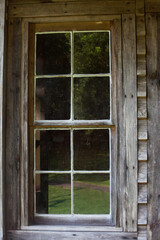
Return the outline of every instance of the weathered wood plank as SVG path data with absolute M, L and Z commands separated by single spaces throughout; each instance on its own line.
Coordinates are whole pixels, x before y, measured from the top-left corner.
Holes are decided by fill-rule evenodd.
M 63 239 L 70 240 L 74 239 L 79 240 L 93 240 L 91 239 L 98 240 L 104 239 L 107 240 L 117 240 L 128 239 L 134 240 L 132 239 L 137 239 L 137 234 L 135 233 L 125 233 L 119 232 L 121 233 L 115 232 L 101 232 L 103 233 L 97 232 L 61 232 L 39 231 L 9 231 L 8 234 L 7 240 L 18 240 L 16 239 L 23 240 L 31 240 L 35 239 L 52 240 L 65 240 Z
M 147 202 L 147 184 L 139 184 L 138 187 L 138 203 L 142 204 L 146 204 Z
M 138 160 L 141 161 L 146 161 L 147 159 L 147 141 L 139 141 L 138 146 Z
M 33 4 L 17 5 L 9 5 L 9 9 L 8 13 L 10 17 L 43 17 L 47 16 L 49 17 L 63 15 L 85 15 L 90 14 L 88 15 L 101 14 L 114 14 L 129 13 L 133 13 L 135 10 L 135 6 L 134 2 L 124 1 L 106 1 L 102 0 L 98 1 L 98 2 L 94 0 L 95 1 L 88 1 L 82 2 L 78 1 L 74 2 L 66 2 L 49 3 Z
M 147 117 L 147 102 L 146 98 L 139 98 L 138 101 L 138 118 L 141 119 L 146 119 Z
M 142 16 L 137 16 L 136 19 L 137 32 L 137 36 L 144 36 L 145 34 L 145 20 L 144 15 Z
M 138 167 L 139 165 L 138 172 L 138 183 L 147 183 L 147 162 L 139 162 Z
M 123 109 L 124 118 L 125 140 L 125 161 L 124 174 L 125 178 L 124 182 L 125 186 L 124 199 L 123 225 L 125 231 L 137 231 L 137 89 L 136 66 L 136 48 L 135 19 L 135 15 L 123 15 L 122 19 L 123 45 L 123 79 L 124 96 Z
M 146 55 L 141 54 L 143 55 L 138 55 L 137 58 L 137 75 L 140 75 L 145 76 L 146 74 Z
M 149 136 L 148 145 L 148 240 L 155 239 L 160 239 L 160 217 L 159 219 L 160 213 L 160 136 L 160 123 L 159 125 L 160 117 L 160 86 L 159 82 L 160 70 L 160 15 L 156 14 L 152 15 L 148 14 L 146 18 L 147 20 L 147 50 L 148 54 L 147 59 L 147 82 L 148 88 L 147 86 L 148 92 L 148 112 L 149 116 L 148 123 L 148 132 Z
M 3 157 L 4 146 L 3 127 L 3 118 L 4 120 L 3 111 L 3 98 L 4 74 L 4 46 L 5 41 L 4 36 L 5 38 L 5 0 L 1 0 L 3 1 L 0 1 L 0 240 L 4 239 L 3 238 L 4 232 L 4 208 L 3 204 L 4 196 L 3 186 L 4 180 L 3 182 L 4 177 L 4 173 L 3 172 L 4 168 Z
M 5 177 L 6 185 L 6 219 L 7 219 L 6 223 L 7 229 L 18 229 L 20 222 L 20 198 L 19 194 L 20 190 L 20 181 L 19 177 L 20 169 L 20 90 L 21 68 L 21 19 L 16 19 L 9 22 L 8 29 L 8 59 L 7 64 L 8 68 L 7 73 L 7 83 L 6 120 L 6 179 Z
M 71 2 L 75 2 L 78 1 L 85 2 L 86 0 L 23 0 L 24 1 L 20 0 L 9 0 L 9 4 L 20 4 L 22 5 L 30 3 L 37 3 L 35 4 L 42 3 L 50 3 L 65 2 L 69 2 L 67 1 Z M 129 5 L 131 1 L 132 2 L 133 2 L 134 4 L 135 0 L 131 0 L 127 1 L 129 0 L 123 0 L 127 2 L 128 2 Z M 122 0 L 107 0 L 109 3 L 109 1 L 114 2 L 120 1 L 121 2 Z M 92 0 L 87 0 L 89 3 L 89 1 L 94 1 Z M 100 1 L 102 0 L 97 0 L 97 2 Z
M 28 225 L 28 23 L 23 22 L 22 29 L 23 29 L 22 36 L 22 49 L 23 53 L 22 58 L 22 70 L 21 91 L 21 101 L 20 99 L 21 105 L 21 141 L 20 145 L 21 149 L 21 196 L 21 225 Z
M 137 54 L 140 54 L 145 55 L 146 53 L 145 37 L 146 36 L 137 36 Z
M 141 225 L 146 225 L 147 223 L 147 205 L 139 205 L 138 210 L 138 224 Z
M 147 233 L 139 233 L 138 236 L 138 240 L 147 240 Z
M 144 12 L 144 1 L 146 0 L 136 0 L 136 14 L 143 14 Z
M 147 140 L 148 138 L 147 124 L 147 120 L 143 120 L 139 119 L 138 122 L 138 140 Z
M 138 94 L 137 92 L 138 96 L 139 97 L 146 97 L 146 76 L 138 76 Z
M 156 13 L 160 12 L 160 1 L 158 0 L 146 0 L 145 7 L 145 11 L 148 13 Z

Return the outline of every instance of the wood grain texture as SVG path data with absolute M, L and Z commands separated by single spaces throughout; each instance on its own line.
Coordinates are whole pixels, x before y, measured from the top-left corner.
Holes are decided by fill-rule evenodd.
M 138 97 L 146 97 L 146 76 L 138 76 L 138 94 L 137 92 Z
M 19 4 L 15 5 L 9 5 L 9 9 L 8 13 L 10 17 L 44 17 L 48 16 L 48 17 L 64 15 L 80 15 L 109 14 L 133 13 L 134 13 L 135 9 L 135 5 L 133 1 L 111 1 L 99 0 L 98 3 L 94 0 L 95 1 L 85 1 L 65 2 L 47 3 L 37 3 L 39 4 L 30 3 L 23 5 Z
M 65 2 L 75 2 L 79 1 L 80 2 L 85 2 L 86 0 L 9 0 L 9 4 L 20 4 L 22 5 L 30 3 L 36 3 L 34 4 L 43 3 L 50 3 Z M 127 4 L 134 3 L 135 3 L 135 0 L 124 0 L 125 3 L 125 1 L 129 3 Z M 112 3 L 119 1 L 121 2 L 123 0 L 106 0 L 112 2 L 114 2 Z M 88 2 L 89 2 L 94 0 L 87 0 Z M 98 2 L 102 0 L 97 0 L 97 2 Z
M 160 11 L 160 1 L 158 0 L 145 0 L 145 11 L 148 13 L 159 13 Z
M 138 187 L 138 203 L 141 204 L 146 204 L 147 202 L 147 184 L 139 184 Z
M 125 140 L 125 159 L 124 174 L 125 178 L 124 183 L 124 197 L 123 226 L 125 231 L 137 231 L 137 89 L 136 66 L 136 45 L 135 22 L 135 15 L 123 15 L 122 19 L 123 45 L 123 66 L 125 66 L 123 69 L 123 85 L 124 91 L 123 110 L 124 118 Z
M 137 36 L 137 54 L 144 55 L 146 54 L 146 49 L 145 40 L 145 36 Z
M 143 55 L 137 55 L 137 75 L 140 75 L 145 76 L 146 74 L 146 55 L 142 54 Z
M 138 167 L 138 183 L 147 183 L 147 162 L 139 162 Z
M 146 119 L 147 117 L 147 102 L 146 98 L 138 98 L 138 119 Z
M 138 144 L 138 160 L 141 161 L 146 161 L 147 159 L 147 141 L 139 141 Z
M 138 224 L 141 225 L 146 225 L 147 223 L 147 205 L 139 205 L 138 210 Z
M 145 19 L 144 15 L 140 16 L 137 16 L 136 19 L 137 32 L 137 36 L 145 36 Z
M 142 14 L 144 14 L 144 4 L 145 0 L 136 0 L 136 13 L 137 15 Z
M 43 239 L 44 240 L 65 240 L 63 239 L 70 240 L 94 240 L 99 240 L 103 239 L 108 240 L 120 240 L 125 239 L 132 240 L 137 239 L 137 234 L 135 233 L 125 233 L 119 232 L 121 233 L 115 232 L 117 233 L 111 232 L 101 232 L 103 233 L 97 232 L 58 232 L 42 231 L 10 231 L 8 234 L 7 240 L 18 240 L 16 239 L 23 240 L 35 240 L 33 239 L 39 240 Z
M 148 123 L 148 132 L 149 136 L 148 145 L 148 240 L 155 239 L 160 239 L 160 179 L 160 123 L 159 125 L 160 117 L 160 84 L 159 80 L 160 72 L 160 15 L 156 14 L 147 14 L 147 50 L 148 54 L 147 59 L 147 85 L 148 93 L 147 91 L 148 97 L 148 116 L 149 114 Z
M 145 120 L 139 119 L 138 122 L 138 140 L 147 140 L 148 138 L 147 123 L 147 119 Z
M 3 118 L 4 120 L 3 111 L 3 99 L 4 73 L 4 63 L 5 65 L 4 58 L 4 46 L 5 38 L 4 40 L 5 34 L 5 0 L 1 0 L 3 1 L 0 1 L 0 240 L 4 239 L 3 238 L 4 232 L 4 205 L 3 207 L 4 195 L 3 187 L 4 179 L 4 174 L 3 169 L 4 171 L 3 155 L 4 147 L 3 128 Z
M 6 206 L 5 210 L 6 214 L 6 220 L 7 218 L 6 225 L 7 229 L 18 229 L 20 225 L 20 177 L 20 117 L 20 90 L 21 68 L 21 19 L 10 20 L 8 27 L 8 56 L 7 67 L 8 65 L 7 74 L 7 94 L 6 99 L 7 97 L 6 108 L 6 176 L 5 180 L 6 186 L 5 185 L 6 193 Z

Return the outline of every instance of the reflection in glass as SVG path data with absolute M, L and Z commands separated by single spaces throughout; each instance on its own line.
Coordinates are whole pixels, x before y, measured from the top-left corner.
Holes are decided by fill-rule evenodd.
M 109 33 L 107 32 L 77 32 L 79 33 L 74 33 L 74 72 L 78 74 L 84 74 L 103 73 L 109 73 Z
M 37 130 L 36 133 L 36 169 L 39 170 L 57 170 L 61 171 L 70 170 L 70 131 L 68 130 Z
M 36 79 L 36 120 L 59 120 L 70 119 L 70 78 L 58 78 L 46 79 L 42 78 L 40 79 Z
M 70 54 L 71 50 L 69 49 L 71 48 L 70 43 L 70 33 L 52 33 L 48 34 L 38 34 L 37 37 L 36 61 L 36 73 L 37 75 L 54 74 L 69 74 L 71 71 L 71 67 L 70 58 L 71 60 Z
M 71 184 L 70 175 L 68 174 L 40 174 L 42 175 L 38 174 L 36 176 L 36 213 L 45 214 L 70 214 L 71 212 Z
M 78 174 L 74 175 L 74 213 L 77 214 L 109 214 L 110 210 L 110 185 L 109 174 Z
M 74 118 L 77 120 L 91 120 L 110 119 L 110 84 L 109 77 L 105 78 L 99 77 L 92 78 L 88 77 L 89 78 L 75 78 L 74 81 Z
M 110 160 L 109 151 L 109 130 L 107 129 L 105 130 L 75 130 L 74 133 L 74 169 L 77 170 L 109 170 L 109 164 Z

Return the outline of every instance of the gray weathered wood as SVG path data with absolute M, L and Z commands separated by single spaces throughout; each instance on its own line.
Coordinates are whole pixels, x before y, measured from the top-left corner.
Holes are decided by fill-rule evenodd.
M 142 161 L 146 161 L 147 159 L 147 141 L 139 141 L 138 146 L 138 160 Z
M 124 95 L 123 110 L 124 118 L 125 140 L 125 159 L 124 174 L 125 178 L 124 183 L 124 201 L 123 222 L 123 226 L 125 231 L 137 231 L 137 89 L 136 66 L 136 45 L 135 22 L 135 15 L 123 15 L 122 21 L 123 43 L 123 81 Z
M 147 183 L 147 162 L 139 162 L 138 167 L 139 165 L 138 172 L 138 183 Z
M 148 138 L 147 124 L 147 120 L 145 119 L 146 120 L 140 119 L 138 121 L 138 140 L 147 140 Z
M 145 13 L 144 12 L 144 4 L 145 0 L 136 0 L 136 13 L 137 15 Z
M 146 119 L 147 117 L 147 102 L 146 98 L 139 98 L 138 101 L 138 118 L 141 119 Z
M 117 240 L 128 239 L 132 240 L 137 239 L 137 234 L 135 233 L 129 233 L 115 232 L 117 233 L 111 232 L 101 232 L 103 233 L 97 232 L 60 232 L 42 231 L 11 231 L 8 233 L 8 237 L 7 240 L 32 240 L 34 239 L 39 240 L 66 240 L 76 240 L 99 240 L 103 239 L 108 240 Z
M 138 76 L 138 94 L 137 92 L 138 96 L 139 97 L 146 97 L 146 76 Z
M 138 187 L 138 203 L 142 204 L 146 204 L 147 202 L 147 184 L 139 184 Z
M 21 19 L 10 20 L 8 27 L 8 56 L 7 67 L 8 65 L 7 74 L 7 93 L 6 100 L 7 98 L 6 105 L 6 176 L 5 180 L 6 186 L 5 185 L 6 193 L 6 200 L 5 202 L 7 207 L 5 208 L 6 212 L 6 216 L 7 222 L 6 220 L 7 229 L 18 229 L 20 225 L 20 177 L 19 179 L 20 173 L 20 90 L 21 68 Z
M 147 205 L 139 205 L 138 210 L 138 224 L 141 225 L 146 225 L 147 223 Z
M 142 36 L 137 36 L 137 54 L 140 54 L 145 55 L 146 53 L 145 37 L 145 36 L 146 35 Z
M 136 19 L 137 32 L 137 36 L 144 36 L 145 34 L 145 20 L 144 15 L 140 16 L 137 16 Z
M 23 5 L 19 4 L 15 5 L 9 5 L 9 16 L 12 17 L 39 17 L 65 15 L 83 15 L 90 14 L 88 15 L 99 14 L 114 14 L 129 13 L 133 13 L 135 10 L 135 3 L 132 1 L 111 1 L 99 0 L 98 3 L 98 8 L 97 5 L 97 1 L 93 0 L 95 1 L 86 1 L 84 4 L 84 1 L 67 2 L 67 3 L 63 2 L 51 3 L 42 3 L 36 4 L 35 9 L 33 5 L 34 4 L 28 4 L 30 3 Z M 35 10 L 36 7 L 36 12 Z
M 4 209 L 3 202 L 4 198 L 3 183 L 4 176 L 3 169 L 4 171 L 3 155 L 4 147 L 3 128 L 3 118 L 4 120 L 3 111 L 3 98 L 4 72 L 4 45 L 5 39 L 4 41 L 5 33 L 5 0 L 1 0 L 3 1 L 0 1 L 0 240 L 4 239 L 3 238 L 4 232 Z
M 140 55 L 138 55 L 137 58 L 137 75 L 141 75 L 145 76 L 146 74 L 146 55 L 144 54 Z
M 156 14 L 152 15 L 148 14 L 146 18 L 147 20 L 147 50 L 148 54 L 147 59 L 147 74 L 148 104 L 148 116 L 149 114 L 148 123 L 148 132 L 149 136 L 148 145 L 148 240 L 155 239 L 160 239 L 160 217 L 159 219 L 160 213 L 160 123 L 160 64 L 160 15 Z

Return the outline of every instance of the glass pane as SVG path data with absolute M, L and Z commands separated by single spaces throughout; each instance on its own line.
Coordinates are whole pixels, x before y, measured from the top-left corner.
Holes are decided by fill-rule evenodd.
M 110 83 L 109 78 L 103 78 L 99 77 L 91 78 L 87 77 L 89 78 L 75 78 L 74 81 L 74 116 L 76 120 L 91 120 L 110 119 Z
M 76 174 L 74 177 L 74 213 L 77 214 L 109 214 L 110 212 L 110 185 L 109 174 L 88 174 L 81 175 Z
M 110 157 L 109 154 L 109 130 L 107 129 L 105 130 L 75 130 L 74 133 L 74 169 L 77 170 L 109 170 Z
M 53 33 L 49 34 L 38 34 L 37 37 L 36 59 L 36 73 L 37 75 L 54 74 L 69 74 L 71 71 L 71 65 L 70 61 L 71 57 L 70 51 L 71 53 L 70 37 L 70 33 Z
M 36 177 L 36 213 L 45 214 L 70 214 L 71 212 L 71 184 L 70 175 L 68 174 L 37 174 Z
M 36 169 L 39 170 L 57 170 L 61 171 L 70 170 L 70 131 L 68 130 L 37 130 L 36 133 Z
M 74 72 L 78 74 L 105 73 L 109 73 L 109 33 L 107 32 L 77 32 L 79 33 L 74 33 Z
M 43 79 L 37 79 L 36 82 L 36 120 L 61 120 L 70 119 L 70 78 L 57 78 L 47 79 L 41 78 Z

